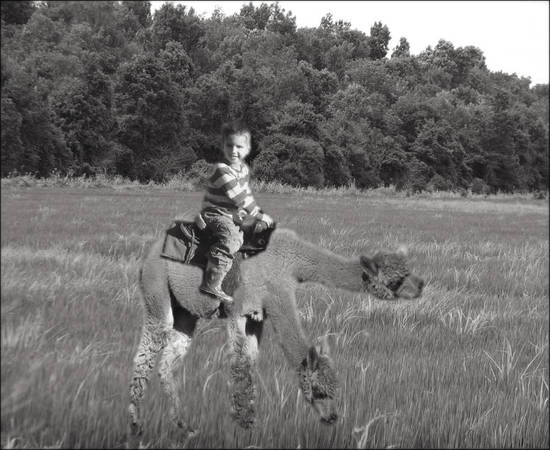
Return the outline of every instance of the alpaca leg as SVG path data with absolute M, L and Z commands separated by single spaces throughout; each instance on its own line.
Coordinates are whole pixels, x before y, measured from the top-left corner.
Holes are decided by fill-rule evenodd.
M 191 337 L 176 330 L 171 330 L 168 337 L 168 341 L 166 346 L 163 350 L 159 361 L 158 372 L 161 386 L 169 402 L 169 418 L 180 428 L 186 428 L 185 423 L 179 418 L 182 413 L 180 400 L 178 394 L 173 372 L 182 365 L 183 361 L 191 342 Z
M 252 378 L 252 368 L 255 363 L 258 353 L 258 349 L 263 325 L 262 322 L 253 321 L 246 317 L 241 316 L 230 320 L 227 328 L 231 352 L 230 359 L 232 390 L 232 399 L 233 407 L 232 416 L 242 427 L 247 428 L 253 424 L 255 415 L 254 404 L 256 393 L 255 387 Z
M 165 338 L 165 332 L 162 326 L 152 323 L 144 323 L 141 339 L 134 359 L 134 364 L 133 373 L 129 389 L 130 403 L 128 409 L 131 421 L 131 435 L 141 435 L 142 431 L 141 414 L 141 403 L 149 380 L 150 374 L 154 367 L 159 353 L 162 349 Z
M 329 354 L 327 339 L 322 339 L 319 348 L 310 344 L 304 333 L 295 307 L 296 303 L 293 294 L 288 291 L 272 289 L 277 293 L 276 302 L 271 302 L 266 312 L 272 321 L 273 328 L 278 336 L 285 355 L 292 368 L 297 371 L 300 388 L 306 401 L 313 406 L 323 422 L 329 424 L 334 423 L 337 418 L 334 401 L 338 384 L 333 362 Z

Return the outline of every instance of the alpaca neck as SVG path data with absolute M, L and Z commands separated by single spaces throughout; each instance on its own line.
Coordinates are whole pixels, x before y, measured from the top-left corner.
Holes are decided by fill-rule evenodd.
M 298 282 L 309 282 L 321 284 L 330 287 L 338 288 L 355 292 L 362 290 L 362 269 L 358 258 L 346 258 L 310 243 L 298 239 L 292 242 L 294 260 L 293 275 Z
M 305 264 L 298 265 L 294 273 L 299 282 L 308 282 L 317 283 L 329 287 L 337 288 L 355 292 L 360 291 L 362 286 L 361 281 L 361 277 L 362 271 L 358 261 L 348 260 L 332 257 L 334 258 L 323 258 L 314 262 L 309 261 Z

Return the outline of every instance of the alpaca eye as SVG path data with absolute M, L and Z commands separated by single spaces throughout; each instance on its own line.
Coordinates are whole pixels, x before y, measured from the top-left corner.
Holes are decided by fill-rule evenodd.
M 263 245 L 265 244 L 265 240 L 263 239 L 259 239 L 258 242 L 259 245 Z
M 328 395 L 326 391 L 319 388 L 320 387 L 315 386 L 314 385 L 312 389 L 313 397 L 316 399 L 321 400 L 319 399 L 324 399 L 328 397 Z
M 396 291 L 401 287 L 405 280 L 404 276 L 403 278 L 401 278 L 388 284 L 388 286 L 392 291 Z

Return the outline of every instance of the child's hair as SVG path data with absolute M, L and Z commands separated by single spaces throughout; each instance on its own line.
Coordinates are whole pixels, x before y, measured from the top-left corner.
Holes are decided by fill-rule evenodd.
M 249 146 L 251 143 L 251 133 L 249 128 L 247 124 L 241 119 L 237 119 L 225 123 L 222 125 L 221 130 L 222 139 L 225 140 L 228 136 L 238 134 L 245 134 L 248 136 L 248 140 Z

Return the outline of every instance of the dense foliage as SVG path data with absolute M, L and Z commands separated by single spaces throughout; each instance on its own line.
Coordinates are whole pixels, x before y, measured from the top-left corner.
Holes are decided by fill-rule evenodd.
M 219 9 L 206 19 L 184 5 L 165 4 L 151 17 L 149 2 L 14 1 L 1 3 L 2 54 L 1 63 L 2 177 L 14 172 L 47 176 L 52 170 L 79 175 L 100 172 L 155 182 L 218 157 L 218 132 L 221 121 L 241 115 L 253 130 L 253 149 L 249 161 L 257 177 L 265 181 L 276 180 L 298 186 L 338 186 L 354 183 L 359 189 L 387 185 L 419 191 L 429 188 L 444 190 L 472 188 L 479 192 L 548 190 L 548 84 L 531 87 L 529 79 L 487 70 L 482 51 L 474 46 L 456 48 L 445 39 L 417 55 L 411 55 L 406 37 L 390 52 L 390 29 L 375 21 L 368 35 L 327 14 L 317 28 L 297 28 L 295 17 L 277 4 L 244 5 L 238 14 L 226 17 Z

